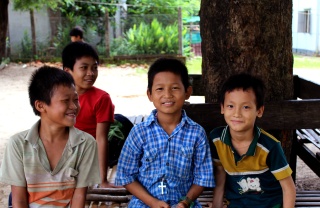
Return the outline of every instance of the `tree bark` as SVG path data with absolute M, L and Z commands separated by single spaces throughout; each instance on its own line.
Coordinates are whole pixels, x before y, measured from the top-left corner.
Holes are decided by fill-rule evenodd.
M 36 39 L 35 21 L 34 16 L 34 10 L 32 9 L 29 10 L 30 16 L 31 29 L 32 39 L 32 48 L 33 58 L 35 58 L 37 54 Z
M 8 26 L 8 8 L 9 0 L 1 0 L 0 3 L 0 64 L 3 56 L 4 58 L 6 55 L 6 42 Z
M 267 89 L 266 96 L 266 101 L 287 100 L 293 98 L 293 65 L 291 25 L 292 23 L 292 0 L 263 0 L 259 1 L 245 0 L 233 0 L 229 1 L 217 0 L 202 0 L 200 14 L 200 26 L 202 41 L 202 68 L 203 80 L 206 102 L 218 102 L 220 85 L 231 75 L 241 72 L 245 72 L 259 76 L 264 80 Z M 274 135 L 281 141 L 287 157 L 289 160 L 292 141 L 292 134 L 283 131 Z

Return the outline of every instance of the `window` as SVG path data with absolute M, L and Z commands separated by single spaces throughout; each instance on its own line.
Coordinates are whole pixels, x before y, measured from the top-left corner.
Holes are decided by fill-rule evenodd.
M 311 33 L 311 27 L 310 29 L 311 23 L 311 9 L 305 9 L 304 11 L 300 11 L 298 14 L 298 33 Z

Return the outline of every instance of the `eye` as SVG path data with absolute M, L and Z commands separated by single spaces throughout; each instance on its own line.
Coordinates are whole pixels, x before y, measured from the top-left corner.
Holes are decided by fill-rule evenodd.
M 160 87 L 155 89 L 156 91 L 160 91 L 164 89 Z
M 83 70 L 85 70 L 89 67 L 85 66 L 82 66 L 80 68 Z
M 179 87 L 175 86 L 176 87 L 172 87 L 172 90 L 176 90 L 181 89 Z
M 226 107 L 230 109 L 234 108 L 233 107 L 233 105 L 227 105 Z
M 248 106 L 243 106 L 244 109 L 250 109 L 250 107 Z

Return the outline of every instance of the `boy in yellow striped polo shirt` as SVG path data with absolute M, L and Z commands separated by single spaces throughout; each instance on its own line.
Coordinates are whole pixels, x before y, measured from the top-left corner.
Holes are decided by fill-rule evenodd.
M 264 110 L 264 95 L 265 87 L 263 82 L 258 78 L 245 73 L 241 73 L 230 77 L 222 86 L 220 104 L 221 102 L 221 112 L 224 116 L 227 126 L 214 129 L 210 134 L 210 138 L 213 143 L 213 159 L 216 167 L 215 170 L 216 186 L 213 199 L 213 207 L 223 207 L 223 197 L 225 196 L 228 208 L 239 208 L 243 207 L 248 208 L 276 208 L 280 207 L 289 208 L 293 208 L 295 203 L 295 186 L 291 175 L 292 171 L 287 162 L 279 141 L 269 134 L 255 125 L 255 121 L 257 117 L 262 117 Z

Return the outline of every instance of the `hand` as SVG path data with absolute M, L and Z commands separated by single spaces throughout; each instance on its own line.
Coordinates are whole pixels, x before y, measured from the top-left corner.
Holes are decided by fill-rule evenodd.
M 187 208 L 186 204 L 180 202 L 174 207 L 179 208 Z
M 123 188 L 123 186 L 117 186 L 112 183 L 107 182 L 109 181 L 104 181 L 103 183 L 99 184 L 99 188 Z
M 156 200 L 152 203 L 151 208 L 170 208 L 170 204 L 169 206 L 166 202 L 158 200 Z

